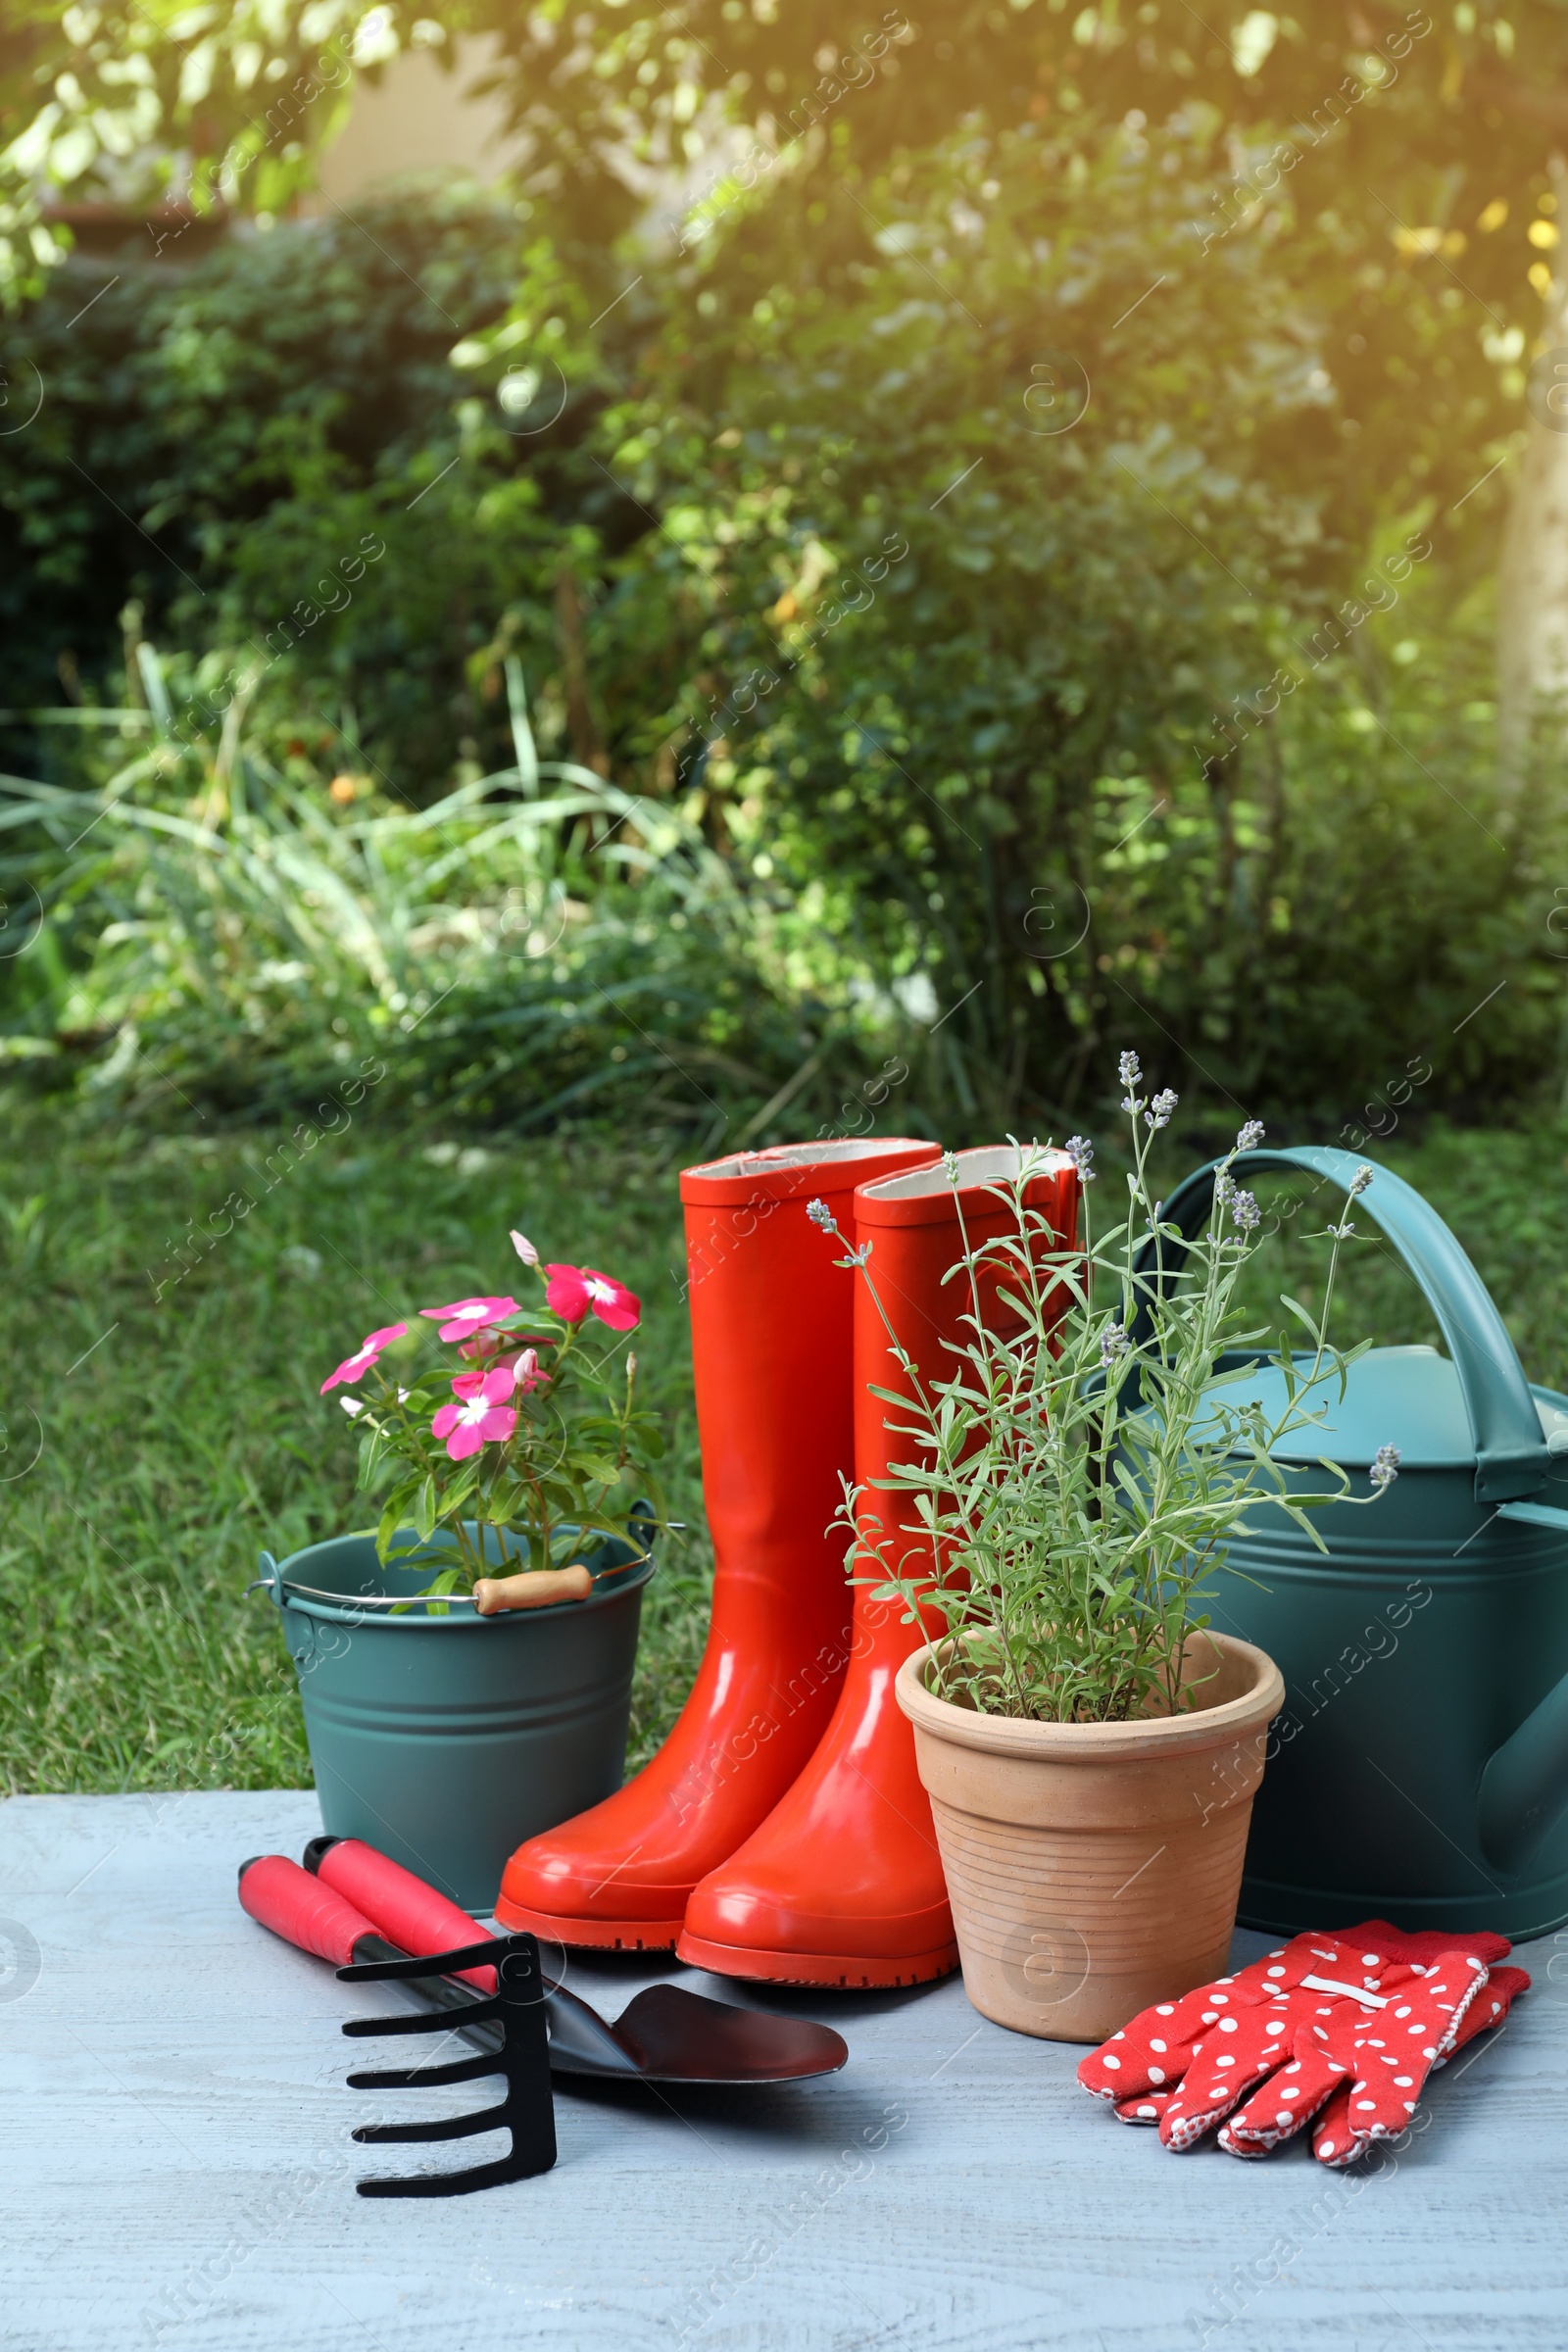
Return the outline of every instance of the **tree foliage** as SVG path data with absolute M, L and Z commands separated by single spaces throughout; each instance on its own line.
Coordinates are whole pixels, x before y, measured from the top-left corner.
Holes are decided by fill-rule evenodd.
M 1054 1115 L 1106 1041 L 1172 1042 L 1218 1087 L 1256 1101 L 1331 1102 L 1425 1059 L 1448 1089 L 1525 1080 L 1556 1054 L 1558 970 L 1546 925 L 1556 834 L 1546 804 L 1499 814 L 1492 780 L 1489 584 L 1545 261 L 1558 234 L 1546 156 L 1562 112 L 1563 25 L 1554 8 L 1249 12 L 1211 33 L 1181 5 L 953 7 L 936 20 L 704 0 L 676 18 L 643 0 L 594 12 L 474 3 L 424 16 L 306 10 L 172 17 L 130 80 L 164 111 L 114 169 L 178 180 L 175 130 L 195 160 L 229 157 L 228 202 L 268 211 L 339 102 L 323 60 L 498 32 L 497 80 L 533 146 L 519 186 L 501 196 L 408 194 L 359 218 L 295 222 L 120 275 L 69 262 L 18 329 L 51 395 L 32 434 L 0 445 L 0 498 L 22 559 L 8 615 L 18 702 L 43 699 L 62 650 L 107 680 L 121 599 L 220 669 L 262 662 L 259 708 L 303 707 L 294 757 L 369 767 L 418 803 L 508 759 L 507 662 L 518 664 L 543 744 L 699 824 L 807 991 L 858 1003 L 916 1042 L 925 1099 L 979 1126 Z M 109 169 L 76 140 L 61 37 L 110 63 L 119 19 L 83 10 L 15 36 L 8 67 L 58 110 L 31 137 L 58 193 Z M 370 539 L 388 549 L 339 600 L 339 556 Z

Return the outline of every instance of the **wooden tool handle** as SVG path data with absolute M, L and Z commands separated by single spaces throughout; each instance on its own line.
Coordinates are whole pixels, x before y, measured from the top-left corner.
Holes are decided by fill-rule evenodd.
M 474 1586 L 474 1600 L 477 1614 L 486 1615 L 506 1610 L 524 1609 L 587 1597 L 593 1586 L 590 1571 L 578 1562 L 564 1569 L 519 1573 L 502 1579 L 482 1578 Z

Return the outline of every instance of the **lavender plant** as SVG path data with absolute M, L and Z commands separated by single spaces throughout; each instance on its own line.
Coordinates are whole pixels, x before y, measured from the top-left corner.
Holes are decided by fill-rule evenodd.
M 875 1388 L 912 1455 L 882 1480 L 910 1513 L 887 1536 L 852 1489 L 843 1503 L 855 1579 L 947 1631 L 934 1646 L 929 1685 L 942 1698 L 988 1713 L 1058 1722 L 1112 1722 L 1202 1703 L 1185 1645 L 1209 1623 L 1196 1599 L 1250 1507 L 1265 1497 L 1324 1548 L 1308 1514 L 1335 1500 L 1374 1501 L 1398 1473 L 1396 1447 L 1378 1451 L 1367 1495 L 1351 1498 L 1346 1472 L 1324 1460 L 1331 1483 L 1319 1492 L 1292 1491 L 1272 1453 L 1283 1438 L 1321 1423 L 1350 1365 L 1371 1342 L 1342 1353 L 1327 1338 L 1339 1253 L 1355 1230 L 1348 1214 L 1318 1237 L 1330 1246 L 1322 1315 L 1281 1298 L 1307 1345 L 1248 1328 L 1232 1301 L 1244 1269 L 1262 1239 L 1258 1202 L 1232 1175 L 1233 1160 L 1261 1141 L 1262 1124 L 1249 1119 L 1218 1171 L 1206 1228 L 1169 1260 L 1166 1247 L 1185 1243 L 1150 1188 L 1149 1151 L 1178 1105 L 1169 1089 L 1146 1098 L 1138 1056 L 1124 1053 L 1118 1065 L 1134 1143 L 1127 1217 L 1097 1237 L 1091 1226 L 1094 1145 L 1077 1135 L 1064 1145 L 1081 1177 L 1081 1233 L 1068 1248 L 1024 1198 L 1039 1152 L 1021 1152 L 1014 1179 L 988 1189 L 1011 1204 L 1011 1228 L 974 1249 L 964 1228 L 956 1160 L 947 1157 L 964 1248 L 946 1279 L 966 1282 L 971 1299 L 950 1378 L 916 1365 L 896 1339 L 865 1249 L 849 1255 L 875 1298 L 908 1393 Z M 1279 1367 L 1285 1402 L 1273 1415 L 1247 1389 L 1262 1360 Z M 1373 1179 L 1363 1165 L 1349 1187 L 1352 1200 Z M 824 1205 L 812 1203 L 818 1224 L 839 1231 Z M 982 1290 L 1001 1303 L 982 1316 Z

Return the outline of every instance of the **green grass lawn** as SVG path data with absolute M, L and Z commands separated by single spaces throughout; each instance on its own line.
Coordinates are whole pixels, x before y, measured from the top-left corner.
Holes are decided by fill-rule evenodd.
M 548 1254 L 604 1265 L 639 1290 L 646 1313 L 638 1356 L 668 1424 L 670 1510 L 692 1533 L 667 1544 L 646 1599 L 631 1761 L 651 1753 L 685 1695 L 701 1646 L 710 1557 L 703 1526 L 681 1275 L 676 1149 L 581 1137 L 477 1149 L 459 1136 L 352 1124 L 284 1173 L 272 1138 L 257 1133 L 160 1135 L 47 1112 L 0 1100 L 0 1252 L 6 1302 L 0 1392 L 0 1767 L 7 1790 L 292 1785 L 310 1778 L 294 1680 L 271 1606 L 243 1592 L 264 1544 L 281 1554 L 372 1517 L 354 1486 L 355 1449 L 344 1418 L 318 1383 L 368 1329 L 425 1304 L 513 1281 L 508 1226 L 520 1224 Z M 1463 1238 L 1503 1309 L 1531 1377 L 1568 1389 L 1568 1121 L 1483 1134 L 1432 1127 L 1418 1146 L 1380 1153 L 1427 1192 Z M 1369 1240 L 1352 1253 L 1335 1335 L 1390 1342 L 1437 1337 L 1431 1317 L 1389 1253 Z M 172 1250 L 238 1191 L 257 1204 L 157 1301 L 154 1286 L 176 1271 Z M 1254 1290 L 1308 1293 L 1322 1262 L 1314 1245 L 1291 1239 L 1258 1261 Z M 1323 1221 L 1311 1207 L 1286 1233 Z
M 547 1255 L 597 1264 L 627 1280 L 645 1301 L 638 1350 L 648 1398 L 667 1413 L 669 1511 L 693 1532 L 666 1543 L 647 1598 L 633 1719 L 633 1759 L 649 1753 L 683 1699 L 701 1651 L 709 1566 L 697 1475 L 674 1160 L 652 1150 L 555 1140 L 487 1150 L 451 1135 L 349 1127 L 289 1169 L 267 1134 L 159 1137 L 39 1116 L 11 1102 L 0 1177 L 0 1255 L 7 1298 L 0 1415 L 0 1767 L 7 1789 L 297 1786 L 311 1777 L 293 1673 L 271 1604 L 244 1592 L 263 1545 L 279 1554 L 374 1520 L 375 1511 L 355 1488 L 356 1448 L 346 1418 L 318 1384 L 367 1330 L 456 1296 L 507 1289 L 519 1273 L 507 1229 L 520 1225 Z M 191 1222 L 233 1226 L 154 1301 Z M 236 1190 L 256 1202 L 237 1223 L 220 1212 Z

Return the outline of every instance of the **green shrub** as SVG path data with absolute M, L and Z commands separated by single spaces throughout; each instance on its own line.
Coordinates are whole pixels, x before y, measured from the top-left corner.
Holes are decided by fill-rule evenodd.
M 1218 113 L 1194 103 L 1139 136 L 1081 111 L 997 133 L 978 122 L 853 185 L 795 156 L 760 190 L 725 202 L 696 253 L 637 252 L 620 292 L 474 191 L 388 201 L 366 224 L 300 222 L 220 250 L 141 304 L 112 288 L 81 321 L 130 422 L 122 445 L 68 367 L 33 488 L 0 484 L 52 595 L 88 581 L 105 513 L 71 469 L 74 455 L 173 549 L 204 595 L 105 561 L 173 631 L 172 737 L 217 742 L 224 695 L 243 681 L 258 788 L 243 816 L 311 846 L 345 835 L 322 797 L 334 772 L 376 782 L 375 826 L 402 800 L 482 822 L 463 793 L 513 758 L 509 674 L 525 686 L 542 746 L 652 808 L 680 855 L 634 894 L 590 858 L 570 888 L 592 911 L 552 959 L 432 958 L 406 1003 L 296 909 L 236 912 L 249 845 L 201 843 L 199 776 L 152 793 L 173 829 L 121 811 L 84 866 L 60 863 L 25 793 L 11 817 L 52 919 L 37 956 L 0 970 L 10 1027 L 102 1056 L 151 1035 L 230 1108 L 301 1098 L 345 1036 L 361 1044 L 440 996 L 400 1065 L 416 1094 L 500 1119 L 555 1117 L 668 1066 L 716 1132 L 734 1086 L 747 1122 L 803 1068 L 776 1116 L 832 1113 L 838 1038 L 914 1064 L 900 1115 L 955 1136 L 1055 1127 L 1118 1046 L 1190 1060 L 1213 1095 L 1343 1125 L 1391 1072 L 1430 1063 L 1429 1102 L 1528 1089 L 1561 1061 L 1560 961 L 1547 926 L 1563 842 L 1553 798 L 1513 823 L 1495 801 L 1479 501 L 1443 503 L 1388 455 L 1392 396 L 1369 397 L 1392 490 L 1348 474 L 1330 381 L 1354 233 L 1337 215 L 1292 216 L 1304 176 L 1254 232 L 1195 240 L 1232 168 Z M 118 788 L 82 728 L 53 727 L 10 756 L 58 790 Z M 1405 319 L 1432 353 L 1448 331 L 1438 295 L 1379 277 L 1354 302 Z M 441 920 L 484 924 L 498 877 L 443 869 Z M 1482 434 L 1490 417 L 1472 351 L 1449 422 Z M 394 831 L 383 842 L 408 881 L 423 836 Z M 229 910 L 256 956 L 214 943 L 223 894 Z M 701 915 L 659 895 L 701 868 Z M 68 340 L 52 294 L 27 331 Z M 606 1030 L 582 971 L 622 1007 Z M 381 886 L 368 865 L 345 886 L 368 904 Z
M 1119 1044 L 1191 1060 L 1213 1093 L 1341 1116 L 1407 1059 L 1429 1057 L 1431 1098 L 1531 1086 L 1559 1056 L 1560 968 L 1544 924 L 1562 830 L 1548 804 L 1518 828 L 1500 814 L 1494 783 L 1487 601 L 1470 592 L 1469 543 L 1430 497 L 1381 514 L 1369 545 L 1347 540 L 1319 378 L 1331 321 L 1283 270 L 1274 238 L 1225 238 L 1194 269 L 1191 230 L 1221 161 L 1218 118 L 1195 108 L 1132 144 L 1119 125 L 964 131 L 858 191 L 787 186 L 731 212 L 733 231 L 689 270 L 647 389 L 609 417 L 612 469 L 666 525 L 632 549 L 591 645 L 606 675 L 624 676 L 678 586 L 705 611 L 685 707 L 728 832 L 808 930 L 854 942 L 879 982 L 926 1012 L 921 1087 L 949 1120 L 978 1134 L 1070 1116 L 1087 1069 Z
M 528 239 L 510 205 L 476 190 L 437 185 L 366 203 L 352 220 L 337 213 L 225 240 L 186 269 L 155 269 L 132 247 L 114 281 L 79 267 L 61 271 L 16 334 L 12 366 L 38 368 L 47 394 L 36 425 L 0 445 L 0 691 L 14 707 L 50 703 L 81 673 L 89 699 L 118 700 L 122 607 L 132 598 L 150 634 L 192 650 L 260 648 L 306 714 L 318 707 L 416 799 L 450 785 L 459 752 L 493 766 L 506 755 L 507 719 L 491 647 L 553 648 L 555 575 L 581 540 L 583 505 L 606 506 L 604 479 L 576 448 L 601 397 L 564 321 L 577 303 L 551 249 Z M 570 368 L 569 397 L 551 430 L 470 400 L 448 356 L 464 335 L 498 317 L 520 292 L 562 318 L 558 340 Z M 377 539 L 389 553 L 350 584 L 343 565 Z

